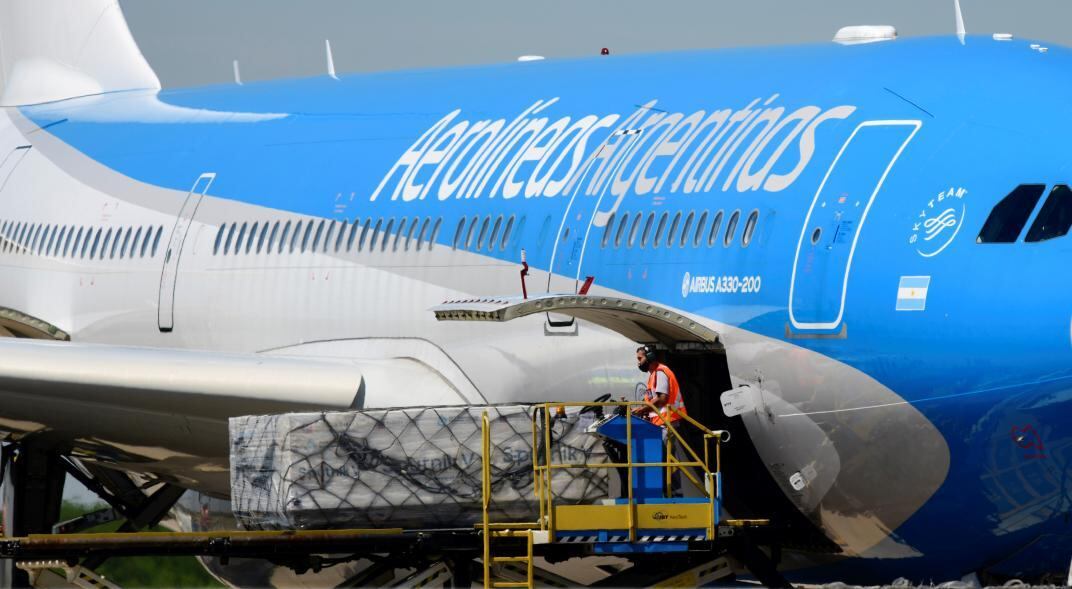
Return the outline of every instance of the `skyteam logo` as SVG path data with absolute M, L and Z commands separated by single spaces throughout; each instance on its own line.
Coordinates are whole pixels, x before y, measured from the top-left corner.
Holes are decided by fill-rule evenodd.
M 683 298 L 687 298 L 690 291 L 691 277 L 690 273 L 686 272 L 683 277 L 681 289 L 681 293 Z
M 913 222 L 912 232 L 909 237 L 909 244 L 915 245 L 917 253 L 924 257 L 933 257 L 942 252 L 955 238 L 963 222 L 966 211 L 964 200 L 969 191 L 962 187 L 955 188 L 951 187 L 929 200 Z

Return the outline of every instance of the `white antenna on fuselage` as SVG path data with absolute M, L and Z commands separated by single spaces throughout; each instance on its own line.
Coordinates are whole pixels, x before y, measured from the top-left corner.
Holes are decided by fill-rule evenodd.
M 338 79 L 336 74 L 332 51 L 330 43 L 330 40 L 325 40 L 326 56 L 327 71 L 329 76 L 334 79 Z
M 237 60 L 233 60 L 233 64 L 234 80 L 237 85 L 244 85 L 241 79 L 239 61 Z
M 956 31 L 957 36 L 961 44 L 964 45 L 966 32 L 961 8 L 960 4 L 960 0 L 954 0 Z

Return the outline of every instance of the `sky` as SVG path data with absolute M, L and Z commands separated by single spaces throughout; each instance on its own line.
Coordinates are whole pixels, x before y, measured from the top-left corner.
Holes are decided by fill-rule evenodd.
M 895 25 L 900 36 L 951 35 L 955 32 L 953 0 L 531 0 L 235 0 L 119 0 L 135 38 L 167 89 L 233 81 L 232 60 L 239 60 L 243 81 L 315 76 L 325 74 L 324 40 L 330 38 L 338 74 L 502 62 L 533 54 L 549 58 L 597 55 L 603 46 L 618 54 L 758 45 L 828 42 L 840 26 L 864 24 Z M 1072 0 L 961 0 L 968 34 L 1010 33 L 1055 44 L 1072 45 Z

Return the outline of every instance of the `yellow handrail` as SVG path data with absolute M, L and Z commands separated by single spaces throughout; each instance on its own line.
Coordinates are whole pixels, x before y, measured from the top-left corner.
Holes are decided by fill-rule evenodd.
M 490 473 L 490 423 L 487 410 L 482 413 L 481 425 L 482 433 L 481 450 L 482 478 L 483 556 L 482 560 L 484 572 L 484 584 L 485 588 L 491 587 L 491 562 L 490 553 L 491 531 L 489 511 L 491 494 Z
M 659 409 L 650 403 L 638 401 L 608 401 L 604 402 L 559 402 L 536 405 L 532 420 L 533 432 L 533 459 L 535 490 L 539 504 L 541 529 L 549 532 L 549 541 L 555 541 L 555 524 L 554 493 L 551 481 L 552 471 L 556 469 L 571 469 L 626 468 L 627 522 L 630 540 L 635 542 L 637 533 L 636 508 L 633 493 L 633 469 L 639 467 L 666 467 L 669 476 L 673 469 L 681 470 L 697 488 L 710 500 L 712 525 L 708 529 L 709 537 L 714 535 L 714 523 L 718 515 L 716 505 L 721 465 L 720 443 L 729 439 L 729 432 L 722 430 L 711 430 L 687 415 L 667 406 L 671 413 L 696 428 L 703 434 L 704 446 L 702 459 L 685 441 L 675 427 L 668 427 L 667 451 L 675 440 L 684 448 L 691 461 L 679 460 L 669 453 L 664 462 L 633 462 L 632 419 L 626 419 L 626 462 L 580 463 L 555 463 L 551 442 L 551 409 L 598 407 L 625 408 L 627 415 L 632 415 L 635 409 L 645 408 L 658 413 Z M 700 483 L 686 467 L 695 467 L 704 471 L 704 483 Z M 711 470 L 709 444 L 713 438 L 715 442 L 715 470 Z M 543 427 L 543 449 L 536 446 L 539 426 Z M 543 464 L 539 464 L 541 453 L 543 457 Z

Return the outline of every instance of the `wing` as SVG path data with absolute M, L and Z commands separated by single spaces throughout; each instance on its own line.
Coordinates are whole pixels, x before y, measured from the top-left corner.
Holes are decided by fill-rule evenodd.
M 319 409 L 346 409 L 364 406 L 369 373 L 378 390 L 417 383 L 426 391 L 443 391 L 458 404 L 456 391 L 443 378 L 421 363 L 399 359 L 394 367 L 383 362 L 362 364 L 345 358 L 322 358 L 226 353 L 0 338 L 0 429 L 11 440 L 28 435 L 45 436 L 76 457 L 124 470 L 161 476 L 183 486 L 225 496 L 229 492 L 227 419 L 233 416 Z

